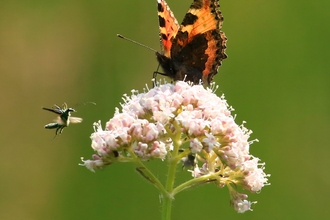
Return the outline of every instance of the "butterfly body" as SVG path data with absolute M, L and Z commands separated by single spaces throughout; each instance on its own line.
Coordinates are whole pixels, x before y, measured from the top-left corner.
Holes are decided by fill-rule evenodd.
M 221 64 L 221 61 L 228 57 L 225 53 L 227 39 L 221 30 L 223 19 L 217 0 L 194 0 L 190 7 L 180 26 L 177 21 L 165 0 L 158 0 L 158 12 L 160 33 L 160 37 L 162 52 L 156 54 L 157 59 L 164 72 L 159 74 L 167 76 L 175 80 L 183 80 L 190 81 L 195 84 L 201 83 L 208 85 L 212 80 L 214 75 L 218 73 L 218 68 Z

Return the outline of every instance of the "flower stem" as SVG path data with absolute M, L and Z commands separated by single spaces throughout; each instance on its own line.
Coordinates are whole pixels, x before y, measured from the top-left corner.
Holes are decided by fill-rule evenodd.
M 166 196 L 161 199 L 163 199 L 162 202 L 162 218 L 160 219 L 165 220 L 170 220 L 171 218 L 172 201 L 172 197 L 171 199 L 170 196 Z
M 175 180 L 175 176 L 178 162 L 176 158 L 177 158 L 178 153 L 181 143 L 181 133 L 182 135 L 180 128 L 178 124 L 174 122 L 173 124 L 176 129 L 175 128 L 176 133 L 170 133 L 172 137 L 173 143 L 173 149 L 171 157 L 169 160 L 169 165 L 167 179 L 165 188 L 168 194 L 163 197 L 162 210 L 162 220 L 171 220 L 172 202 L 174 198 L 172 194 L 173 189 Z
M 177 164 L 175 160 L 170 160 L 167 178 L 165 189 L 168 193 L 163 197 L 162 204 L 162 220 L 170 220 L 171 218 L 171 211 L 173 198 L 171 194 L 171 193 L 173 189 L 175 177 L 176 167 Z
M 219 177 L 213 174 L 209 174 L 196 178 L 192 179 L 178 186 L 174 189 L 173 189 L 172 193 L 173 197 L 180 192 L 186 189 L 203 184 L 210 182 L 216 181 L 220 178 Z

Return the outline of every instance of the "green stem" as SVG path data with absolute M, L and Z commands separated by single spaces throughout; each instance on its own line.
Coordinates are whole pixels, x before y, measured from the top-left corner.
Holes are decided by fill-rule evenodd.
M 173 140 L 173 146 L 174 148 L 172 152 L 171 158 L 169 158 L 169 165 L 166 184 L 165 188 L 168 193 L 167 195 L 163 197 L 162 210 L 162 220 L 171 220 L 172 202 L 174 198 L 172 194 L 174 184 L 175 180 L 175 176 L 178 162 L 175 158 L 177 158 L 178 152 L 181 145 L 181 131 L 179 126 L 174 120 L 173 124 L 175 128 L 175 133 L 170 132 L 168 133 L 172 135 L 171 139 Z
M 173 198 L 171 195 L 171 193 L 173 189 L 175 176 L 176 168 L 176 161 L 172 160 L 170 160 L 167 178 L 165 189 L 168 193 L 167 196 L 164 196 L 162 202 L 163 200 L 162 207 L 162 220 L 170 220 L 171 218 L 171 211 Z
M 171 218 L 172 202 L 173 199 L 169 196 L 164 196 L 162 199 L 162 218 L 160 219 L 165 220 L 170 220 Z
M 216 181 L 216 180 L 220 178 L 217 175 L 213 174 L 207 174 L 209 175 L 204 175 L 200 177 L 192 179 L 186 182 L 185 182 L 178 186 L 174 189 L 173 188 L 172 195 L 173 197 L 180 192 L 186 189 L 199 185 L 210 182 Z
M 171 214 L 172 202 L 173 198 L 171 195 L 171 193 L 173 189 L 175 177 L 176 170 L 176 166 L 177 164 L 175 160 L 170 160 L 167 178 L 166 184 L 165 188 L 168 193 L 168 196 L 166 196 L 163 198 L 162 211 L 162 220 L 170 220 L 171 218 Z

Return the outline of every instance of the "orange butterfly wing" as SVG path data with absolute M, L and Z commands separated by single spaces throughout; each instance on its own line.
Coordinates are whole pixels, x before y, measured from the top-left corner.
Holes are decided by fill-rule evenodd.
M 160 37 L 160 41 L 162 53 L 164 55 L 169 58 L 171 55 L 170 53 L 172 45 L 172 42 L 176 35 L 180 26 L 179 25 L 174 15 L 167 4 L 164 0 L 157 0 L 158 4 L 158 17 L 159 21 Z

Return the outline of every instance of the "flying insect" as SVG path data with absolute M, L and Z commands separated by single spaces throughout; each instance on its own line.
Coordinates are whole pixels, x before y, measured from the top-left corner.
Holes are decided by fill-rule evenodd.
M 71 112 L 77 112 L 72 108 L 68 108 L 66 103 L 64 103 L 62 107 L 62 108 L 55 104 L 52 108 L 48 108 L 44 107 L 41 109 L 46 110 L 52 112 L 58 115 L 58 116 L 54 121 L 53 123 L 50 123 L 46 125 L 45 126 L 46 129 L 56 129 L 55 136 L 56 136 L 59 134 L 61 134 L 64 128 L 69 126 L 70 123 L 81 123 L 83 119 L 78 117 L 73 117 L 71 116 Z

